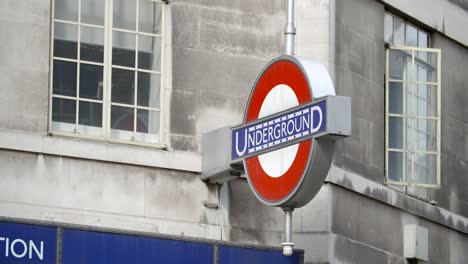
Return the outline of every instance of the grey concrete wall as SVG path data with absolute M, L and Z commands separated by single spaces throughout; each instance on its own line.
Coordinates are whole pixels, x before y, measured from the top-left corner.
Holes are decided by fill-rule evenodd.
M 1 1 L 0 6 L 0 93 L 0 129 L 9 137 L 0 141 L 0 157 L 0 216 L 6 216 L 144 231 L 278 246 L 283 240 L 283 216 L 280 209 L 266 207 L 256 200 L 243 178 L 220 186 L 208 185 L 198 179 L 201 133 L 223 126 L 236 124 L 241 121 L 249 91 L 260 69 L 272 58 L 281 53 L 284 10 L 284 0 L 247 1 L 243 0 L 174 0 L 167 6 L 169 37 L 166 43 L 168 72 L 167 90 L 169 151 L 154 149 L 154 156 L 148 154 L 148 148 L 117 146 L 98 141 L 47 136 L 50 1 L 29 0 L 25 1 Z M 297 247 L 306 249 L 306 263 L 402 263 L 402 225 L 409 223 L 417 223 L 430 229 L 430 255 L 431 263 L 462 263 L 466 259 L 468 203 L 467 184 L 468 134 L 467 49 L 439 34 L 433 34 L 433 46 L 442 49 L 442 188 L 434 194 L 439 207 L 432 208 L 423 202 L 396 198 L 389 188 L 384 187 L 384 82 L 383 3 L 372 0 L 318 0 L 314 1 L 299 1 L 298 22 L 308 24 L 298 25 L 298 54 L 320 60 L 330 69 L 338 94 L 352 97 L 353 136 L 338 144 L 333 166 L 354 175 L 325 185 L 312 203 L 294 212 L 294 236 Z M 461 215 L 458 219 L 444 216 L 440 207 Z M 123 152 L 132 156 L 131 164 L 125 164 Z M 219 204 L 217 209 L 207 208 L 202 202 Z M 41 139 L 28 141 L 31 137 L 24 134 L 40 135 Z M 139 156 L 145 162 L 134 162 Z M 367 188 L 376 183 L 380 188 Z M 357 177 L 366 179 L 357 183 Z
M 343 178 L 335 179 L 336 172 L 330 172 L 329 181 L 342 187 L 331 188 L 331 217 L 329 243 L 329 260 L 333 263 L 404 263 L 402 246 L 403 238 L 402 228 L 405 224 L 416 223 L 429 229 L 429 263 L 465 263 L 467 256 L 458 248 L 468 246 L 466 228 L 467 210 L 466 183 L 467 167 L 467 125 L 468 77 L 466 73 L 468 59 L 466 47 L 438 33 L 432 33 L 432 47 L 442 49 L 442 118 L 441 188 L 432 192 L 432 197 L 438 204 L 433 206 L 426 202 L 408 197 L 404 198 L 384 185 L 384 138 L 385 100 L 384 87 L 385 57 L 383 17 L 385 8 L 384 3 L 371 0 L 330 0 L 330 43 L 336 43 L 330 52 L 330 68 L 334 68 L 334 80 L 338 95 L 352 96 L 352 136 L 338 143 L 338 149 L 334 157 L 333 166 L 349 174 Z M 445 209 L 455 214 L 449 217 L 444 214 Z M 368 181 L 376 183 L 374 187 Z
M 337 94 L 352 97 L 352 136 L 338 143 L 337 149 L 334 159 L 334 164 L 380 183 L 384 182 L 384 121 L 385 111 L 384 105 L 385 99 L 384 92 L 385 52 L 383 37 L 383 25 L 384 5 L 372 0 L 359 0 L 349 1 L 335 0 L 334 19 L 331 23 L 331 27 L 334 32 L 334 50 L 332 60 L 336 68 L 335 87 Z
M 45 134 L 47 130 L 48 96 L 49 68 L 50 2 L 46 1 L 31 0 L 21 1 L 8 0 L 0 2 L 0 58 L 0 95 L 0 125 L 2 129 L 17 130 Z
M 49 81 L 50 1 L 29 0 L 25 1 L 1 1 L 0 6 L 0 53 L 2 58 L 0 65 L 0 168 L 0 216 L 13 217 L 135 230 L 278 246 L 282 240 L 282 215 L 279 209 L 263 206 L 254 198 L 244 178 L 222 186 L 208 185 L 199 180 L 201 161 L 200 136 L 205 132 L 222 126 L 236 124 L 241 121 L 248 93 L 260 69 L 272 58 L 281 53 L 284 7 L 284 0 L 242 1 L 172 1 L 166 7 L 168 36 L 166 40 L 167 80 L 168 126 L 169 150 L 70 137 L 47 135 Z M 205 207 L 204 202 L 219 204 L 218 210 Z
M 352 96 L 352 137 L 338 143 L 338 150 L 334 158 L 335 165 L 358 174 L 379 183 L 384 183 L 384 134 L 385 98 L 384 93 L 385 51 L 383 37 L 383 20 L 384 4 L 370 0 L 360 0 L 348 1 L 336 0 L 335 5 L 335 19 L 334 23 L 335 35 L 335 56 L 336 72 L 335 83 L 338 94 Z M 442 126 L 441 189 L 432 192 L 440 206 L 467 217 L 467 205 L 466 188 L 467 160 L 468 148 L 466 144 L 468 107 L 466 103 L 468 96 L 466 88 L 468 84 L 468 78 L 466 72 L 468 58 L 468 50 L 463 46 L 438 33 L 433 33 L 432 38 L 433 47 L 442 49 L 442 78 L 441 91 L 442 113 L 441 122 Z
M 468 78 L 467 72 L 468 66 L 468 48 L 454 42 L 439 34 L 434 34 L 432 39 L 434 47 L 442 50 L 441 94 L 442 114 L 441 119 L 441 134 L 442 138 L 441 145 L 442 149 L 441 162 L 441 189 L 436 192 L 436 199 L 441 206 L 464 216 L 468 218 L 468 194 L 467 190 L 468 182 L 468 148 Z
M 460 264 L 465 263 L 468 258 L 468 253 L 460 248 L 466 248 L 468 244 L 468 236 L 446 227 L 408 213 L 402 210 L 363 196 L 361 194 L 344 189 L 335 185 L 331 185 L 330 189 L 332 199 L 331 208 L 330 263 L 407 263 L 403 257 L 403 227 L 408 224 L 416 224 L 428 229 L 429 255 L 429 263 L 447 263 Z
M 210 1 L 206 0 L 186 1 L 171 1 L 172 47 L 172 88 L 170 92 L 170 144 L 173 149 L 200 152 L 201 137 L 202 133 L 224 126 L 231 126 L 241 122 L 248 94 L 259 72 L 269 59 L 277 56 L 281 53 L 284 12 L 284 1 L 278 0 L 249 1 L 237 0 Z
M 468 1 L 466 0 L 447 0 L 450 2 L 461 7 L 462 8 L 468 11 Z

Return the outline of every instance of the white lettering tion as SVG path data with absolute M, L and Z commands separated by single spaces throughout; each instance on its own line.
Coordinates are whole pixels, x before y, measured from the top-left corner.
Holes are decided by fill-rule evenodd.
M 11 252 L 12 256 L 16 258 L 24 258 L 27 254 L 29 259 L 33 259 L 33 251 L 39 260 L 43 260 L 44 254 L 44 242 L 40 240 L 40 245 L 39 247 L 31 240 L 28 241 L 29 243 L 21 239 L 15 239 L 10 243 L 10 238 L 6 237 L 0 237 L 0 242 L 5 241 L 4 242 L 5 247 L 4 254 L 5 257 L 9 257 Z M 2 244 L 0 243 L 0 249 Z

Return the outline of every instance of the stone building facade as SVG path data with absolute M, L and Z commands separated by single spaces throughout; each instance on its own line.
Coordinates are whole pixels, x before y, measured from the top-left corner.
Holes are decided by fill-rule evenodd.
M 256 200 L 243 177 L 218 185 L 206 183 L 199 179 L 202 167 L 201 136 L 212 129 L 240 124 L 250 90 L 259 72 L 268 61 L 282 54 L 286 4 L 284 0 L 174 0 L 158 4 L 151 14 L 151 19 L 160 18 L 157 31 L 144 32 L 143 3 L 126 6 L 117 0 L 102 0 L 102 14 L 95 14 L 94 2 L 80 0 L 76 9 L 60 6 L 59 0 L 2 0 L 0 7 L 0 219 L 29 220 L 160 234 L 277 247 L 283 242 L 283 215 L 281 209 L 266 207 Z M 317 196 L 309 205 L 295 211 L 293 226 L 295 247 L 304 249 L 304 263 L 408 263 L 404 256 L 403 231 L 405 225 L 416 224 L 428 230 L 428 263 L 466 263 L 468 259 L 468 134 L 468 24 L 468 3 L 463 0 L 307 0 L 297 0 L 297 55 L 318 60 L 326 66 L 334 82 L 337 94 L 352 97 L 352 136 L 339 143 L 326 182 Z M 426 164 L 440 178 L 433 181 L 436 188 L 418 185 L 418 181 L 401 180 L 399 185 L 389 184 L 390 170 L 403 171 L 389 156 L 393 153 L 386 141 L 391 136 L 386 127 L 391 119 L 388 115 L 389 60 L 392 47 L 410 46 L 411 29 L 427 37 L 425 47 L 441 51 L 435 88 L 440 90 L 439 114 L 433 119 L 440 124 L 440 134 L 434 130 L 440 143 L 434 150 L 436 162 Z M 124 34 L 132 35 L 141 46 L 145 37 L 151 39 L 152 51 L 145 50 Z M 138 10 L 136 30 L 124 27 L 132 19 L 131 8 Z M 118 70 L 131 72 L 132 84 L 128 87 L 123 73 Z M 139 99 L 138 91 L 149 97 L 156 93 L 155 101 Z M 100 37 L 85 33 L 85 29 L 100 31 Z M 403 43 L 398 45 L 396 35 L 404 33 Z M 97 90 L 87 94 L 87 81 Z M 74 70 L 61 73 L 66 63 Z M 75 83 L 71 89 L 67 84 L 71 78 Z M 144 60 L 153 60 L 153 64 L 143 65 Z M 99 128 L 95 135 L 89 127 Z M 63 5 L 74 5 L 74 1 L 70 0 Z M 116 15 L 120 3 L 122 8 Z

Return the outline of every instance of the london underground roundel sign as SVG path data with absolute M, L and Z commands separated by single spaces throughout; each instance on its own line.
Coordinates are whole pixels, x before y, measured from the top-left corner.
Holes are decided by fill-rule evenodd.
M 324 66 L 317 62 L 289 56 L 282 56 L 273 60 L 262 70 L 251 91 L 244 115 L 244 121 L 242 125 L 232 129 L 232 160 L 243 160 L 244 168 L 249 184 L 257 198 L 264 203 L 271 206 L 292 207 L 297 208 L 306 204 L 314 197 L 322 185 L 330 166 L 336 137 L 344 136 L 348 134 L 347 128 L 343 130 L 342 120 L 333 121 L 329 119 L 340 119 L 336 113 L 346 99 L 336 97 L 332 82 Z

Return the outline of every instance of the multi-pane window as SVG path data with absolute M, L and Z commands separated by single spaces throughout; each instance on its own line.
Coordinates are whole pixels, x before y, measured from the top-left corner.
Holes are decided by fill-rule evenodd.
M 161 1 L 151 0 L 54 0 L 51 99 L 51 131 L 56 132 L 117 140 L 161 143 L 162 111 L 163 106 L 161 85 L 162 81 L 162 20 L 163 10 Z
M 390 14 L 385 15 L 385 39 L 389 46 L 386 51 L 386 177 L 387 183 L 395 184 L 437 188 L 440 184 L 440 115 L 441 111 L 440 100 L 440 50 L 428 48 L 428 34 Z

